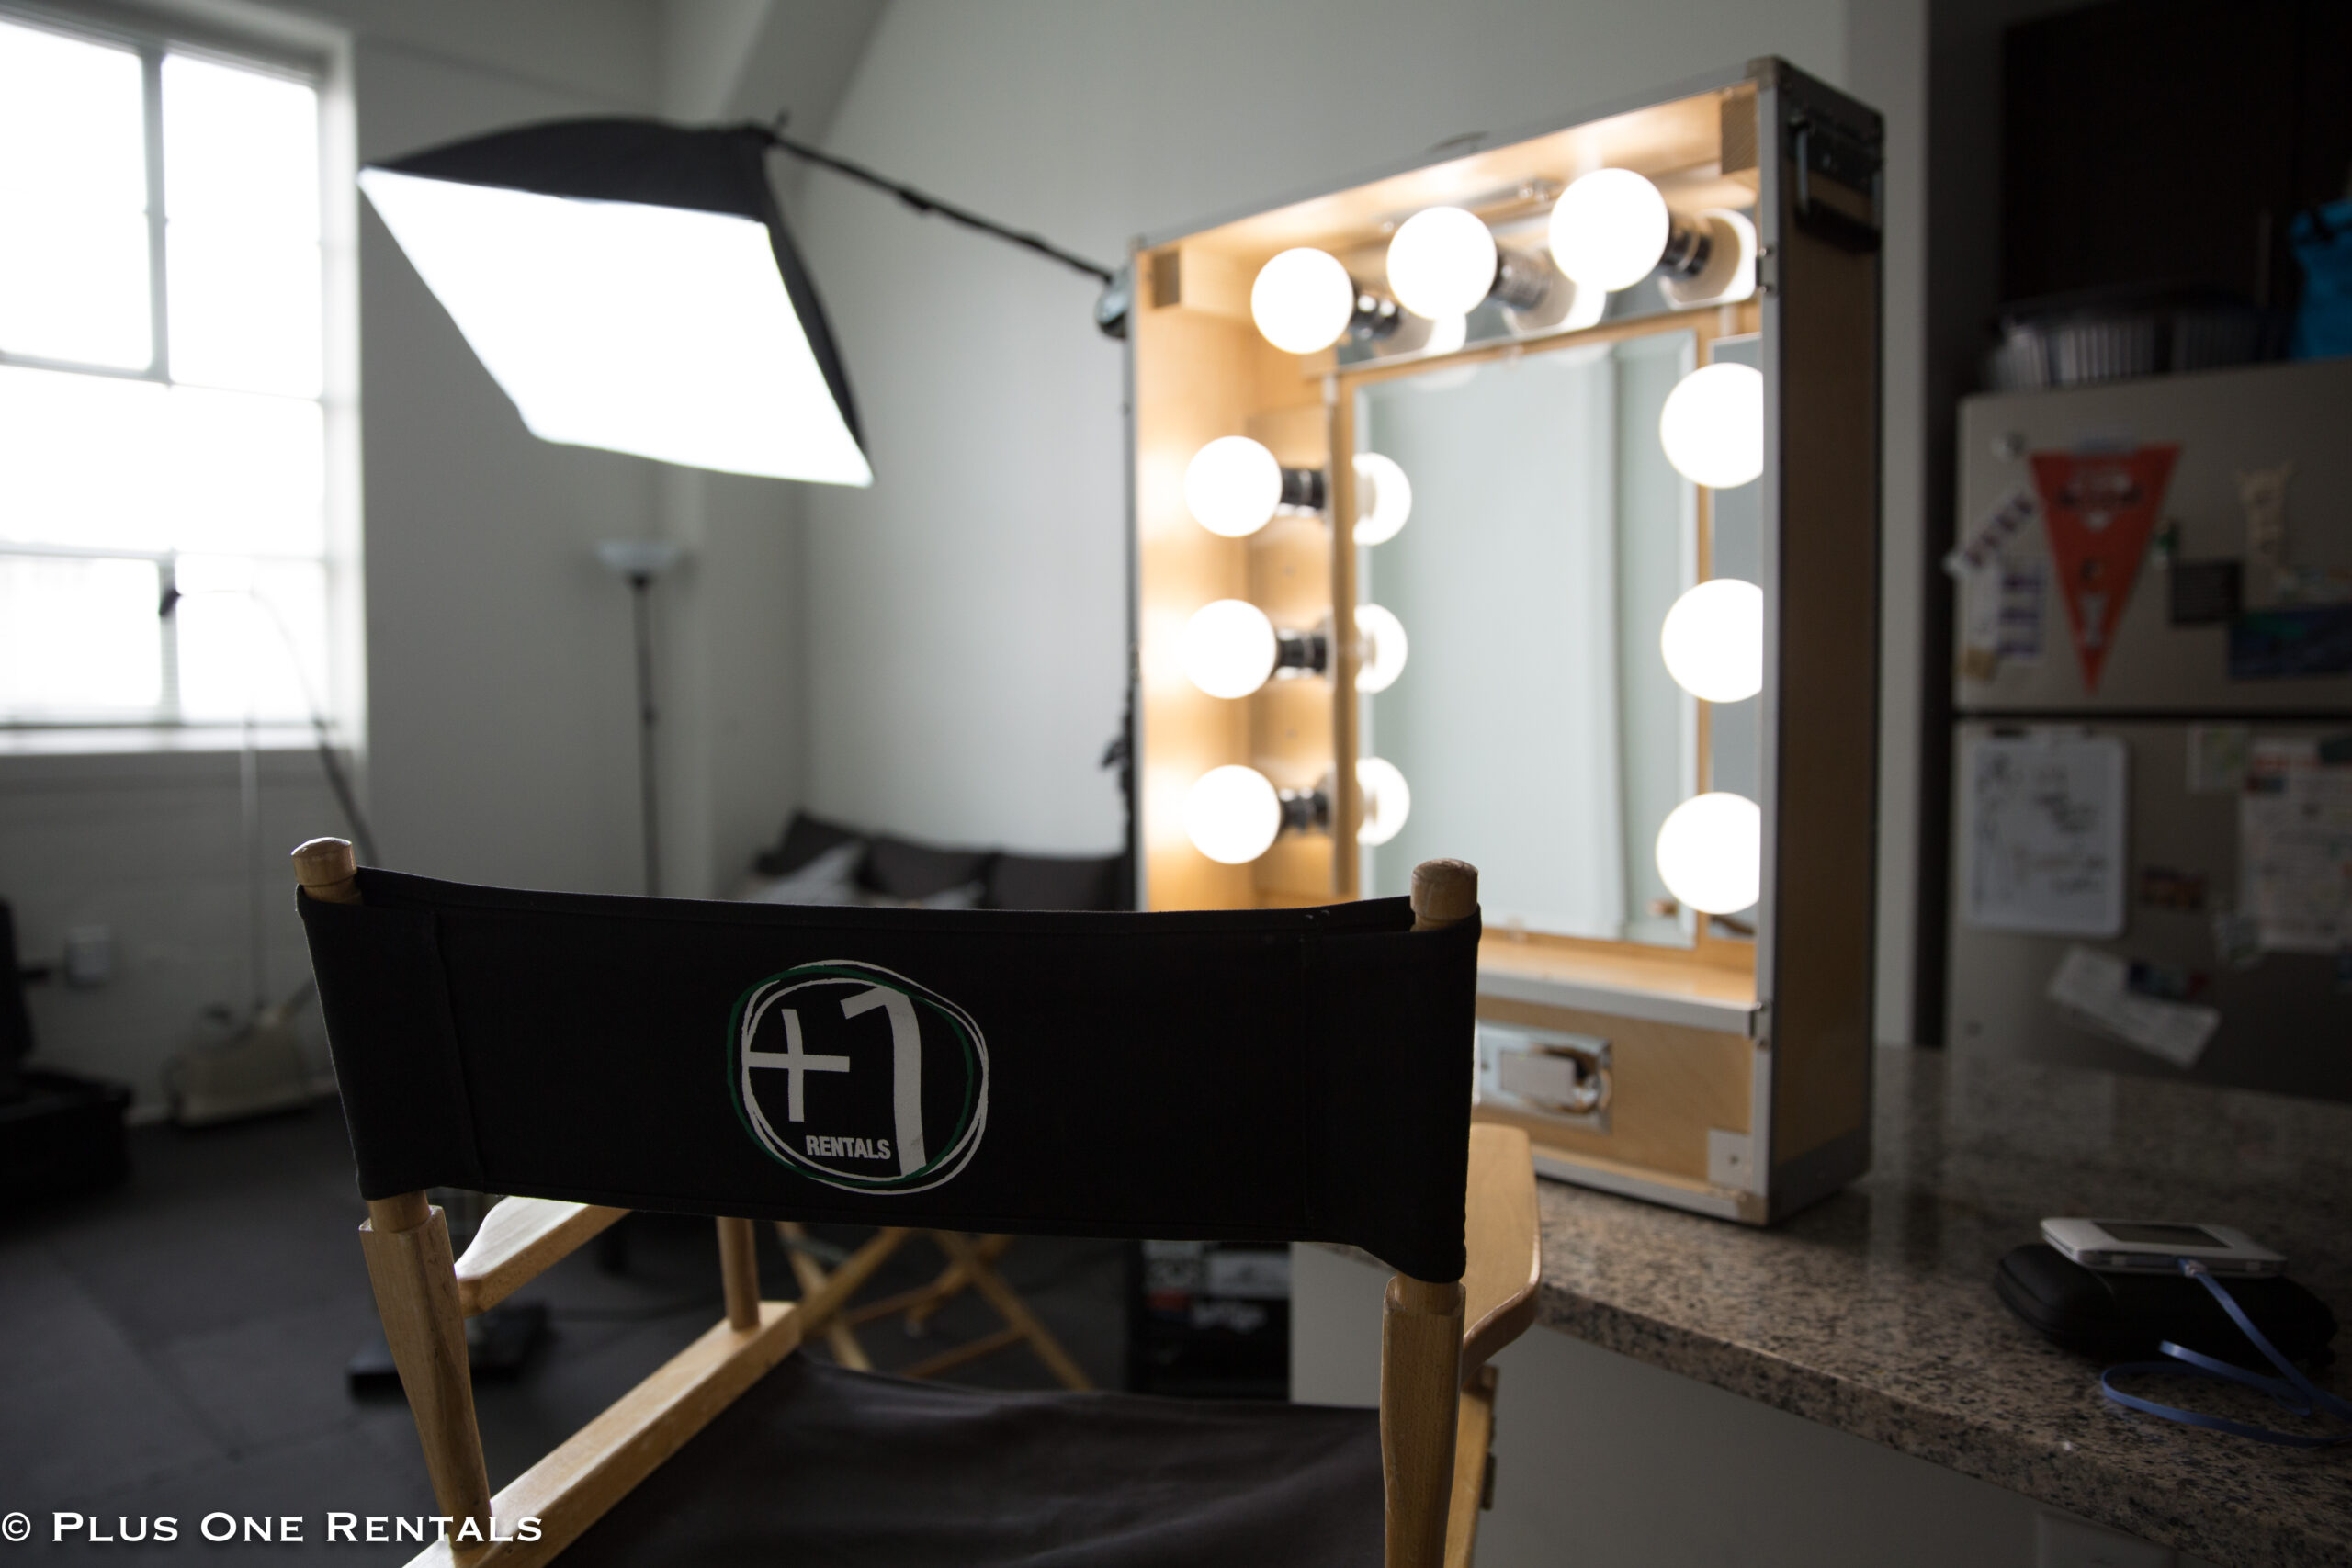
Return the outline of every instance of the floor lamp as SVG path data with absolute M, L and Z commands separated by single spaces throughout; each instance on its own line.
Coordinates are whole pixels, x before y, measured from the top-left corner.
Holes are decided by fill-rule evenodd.
M 691 468 L 861 487 L 873 481 L 845 367 L 767 175 L 770 155 L 780 152 L 888 193 L 915 213 L 944 218 L 1026 250 L 1099 283 L 1093 320 L 1107 337 L 1126 336 L 1132 271 L 1100 264 L 784 134 L 781 116 L 775 125 L 684 126 L 632 118 L 573 118 L 511 128 L 367 166 L 358 177 L 368 200 L 535 435 L 553 442 L 626 452 Z M 642 628 L 646 595 L 665 560 L 642 575 L 613 563 L 637 588 Z M 1134 768 L 1121 764 L 1133 877 Z M 650 892 L 653 839 L 649 698 L 646 798 Z M 1135 635 L 1130 606 L 1128 688 L 1132 705 Z M 1130 724 L 1107 761 L 1119 765 Z
M 654 693 L 650 594 L 654 582 L 679 561 L 683 547 L 669 541 L 628 539 L 603 541 L 596 549 L 603 565 L 628 582 L 632 594 L 639 721 L 639 749 L 644 893 L 653 897 L 661 894 L 656 739 L 657 712 Z

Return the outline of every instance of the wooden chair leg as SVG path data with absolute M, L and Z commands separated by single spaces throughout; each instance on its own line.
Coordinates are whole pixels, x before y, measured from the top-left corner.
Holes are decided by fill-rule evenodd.
M 1381 1432 L 1386 1510 L 1386 1568 L 1443 1568 L 1448 1512 L 1453 1484 L 1464 1295 L 1461 1282 L 1432 1283 L 1400 1275 L 1392 1277 L 1386 1291 L 1383 1326 Z
M 926 1379 L 1023 1342 L 1023 1336 L 1018 1328 L 1008 1326 L 953 1346 L 933 1356 L 897 1370 L 895 1375 L 913 1380 Z
M 875 1235 L 834 1269 L 822 1274 L 822 1283 L 817 1291 L 805 1295 L 797 1307 L 805 1336 L 839 1317 L 852 1326 L 861 1321 L 861 1313 L 847 1311 L 846 1304 L 879 1268 L 892 1257 L 914 1232 L 902 1227 L 881 1227 Z M 786 1236 L 787 1251 L 793 1250 Z
M 910 1334 L 920 1334 L 933 1316 L 956 1295 L 969 1287 L 970 1282 L 962 1266 L 951 1261 L 927 1288 L 933 1293 L 929 1300 L 919 1302 L 905 1310 L 907 1330 Z M 975 1243 L 975 1251 L 983 1262 L 993 1263 L 1008 1250 L 1013 1238 L 1008 1235 L 988 1235 Z
M 1073 1391 L 1090 1390 L 1094 1386 L 1080 1368 L 1027 1305 L 982 1258 L 975 1243 L 959 1233 L 935 1230 L 933 1236 L 950 1258 L 963 1269 L 966 1277 L 1013 1330 L 1029 1343 L 1033 1350 L 1063 1384 Z
M 752 1219 L 721 1217 L 716 1220 L 727 1319 L 731 1328 L 741 1332 L 758 1327 L 760 1301 L 755 1232 Z
M 428 1205 L 423 1192 L 369 1201 L 369 1218 L 361 1230 L 362 1246 L 383 1328 L 419 1433 L 436 1504 L 453 1521 L 475 1520 L 484 1540 L 491 1532 L 492 1497 L 475 1418 L 469 1359 L 450 1241 L 442 1212 Z
M 1492 1443 L 1498 1371 L 1490 1365 L 1479 1368 L 1459 1396 L 1456 1449 L 1445 1546 L 1445 1568 L 1472 1568 L 1479 1512 L 1490 1507 L 1495 1477 Z
M 807 1232 L 797 1221 L 777 1223 L 778 1233 L 786 1244 L 786 1256 L 805 1298 L 817 1294 L 830 1280 L 822 1265 L 806 1250 Z M 873 1364 L 842 1315 L 834 1313 L 823 1325 L 823 1332 L 836 1361 L 854 1370 L 872 1371 Z

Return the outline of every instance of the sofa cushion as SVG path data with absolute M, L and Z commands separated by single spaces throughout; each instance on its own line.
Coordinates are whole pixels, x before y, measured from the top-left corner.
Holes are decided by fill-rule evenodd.
M 821 854 L 839 846 L 862 840 L 867 836 L 854 829 L 844 827 L 797 810 L 786 825 L 777 846 L 760 853 L 753 862 L 753 871 L 769 877 L 788 875 L 800 870 Z
M 874 836 L 859 880 L 863 887 L 898 900 L 926 899 L 952 889 L 985 881 L 994 851 L 941 848 L 891 836 Z
M 1022 910 L 1108 910 L 1122 907 L 1117 898 L 1122 857 L 1065 857 L 1023 855 L 1008 852 L 997 856 L 989 874 L 985 908 Z

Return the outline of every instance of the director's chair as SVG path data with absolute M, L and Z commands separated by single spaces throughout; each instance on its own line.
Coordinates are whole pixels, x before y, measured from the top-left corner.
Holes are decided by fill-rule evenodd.
M 802 1338 L 821 1331 L 836 1361 L 858 1371 L 874 1371 L 873 1362 L 854 1333 L 857 1326 L 896 1316 L 910 1335 L 925 1333 L 930 1320 L 946 1304 L 968 1290 L 979 1295 L 1002 1320 L 999 1329 L 946 1347 L 913 1363 L 892 1369 L 895 1376 L 910 1379 L 932 1377 L 1023 1343 L 1066 1388 L 1083 1392 L 1094 1386 L 1077 1362 L 994 1266 L 1014 1239 L 1007 1234 L 962 1238 L 955 1233 L 926 1231 L 947 1261 L 933 1280 L 873 1302 L 838 1305 L 822 1324 L 803 1317 Z M 824 1290 L 830 1280 L 825 1261 L 804 1227 L 795 1221 L 777 1221 L 777 1233 L 805 1297 Z M 886 1230 L 856 1250 L 833 1259 L 840 1266 L 865 1265 L 861 1254 L 876 1250 L 886 1260 L 911 1238 L 912 1232 Z
M 355 868 L 348 844 L 322 839 L 295 852 L 300 899 L 368 1213 L 362 1247 L 441 1512 L 456 1522 L 418 1562 L 608 1564 L 1340 1564 L 1420 1568 L 1467 1562 L 1487 1467 L 1495 1378 L 1487 1359 L 1532 1321 L 1539 1264 L 1532 1168 L 1523 1136 L 1468 1122 L 1477 919 L 1475 870 L 1452 861 L 1417 867 L 1413 897 L 1307 909 L 1098 915 L 806 908 L 511 892 Z M 880 1255 L 869 1247 L 794 1304 L 758 1299 L 754 1219 L 931 1229 L 968 1269 L 974 1233 L 1343 1242 L 1389 1260 L 1379 1412 L 1084 1393 L 1002 1393 L 880 1378 L 790 1353 L 864 1283 Z M 464 1324 L 634 1206 L 716 1217 L 727 1317 L 492 1497 L 468 1382 Z M 436 1184 L 507 1193 L 459 1259 L 424 1191 Z

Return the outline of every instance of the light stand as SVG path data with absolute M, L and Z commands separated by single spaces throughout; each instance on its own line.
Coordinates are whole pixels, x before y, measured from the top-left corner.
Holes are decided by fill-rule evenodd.
M 644 894 L 657 897 L 661 892 L 656 738 L 657 714 L 654 694 L 650 591 L 656 580 L 677 563 L 684 551 L 673 542 L 652 540 L 609 540 L 596 547 L 602 564 L 627 581 L 632 593 L 637 693 L 639 725 L 639 744 Z
M 1097 285 L 1094 323 L 1107 336 L 1125 337 L 1134 288 L 1131 268 L 1104 265 L 785 134 L 782 115 L 774 123 L 692 128 L 628 116 L 574 118 L 511 128 L 363 167 L 358 179 L 371 204 L 534 434 L 548 441 L 631 454 L 688 468 L 809 482 L 866 486 L 873 479 L 844 366 L 768 177 L 771 154 L 787 155 L 888 194 L 915 212 L 956 222 L 1084 276 Z M 629 540 L 599 551 L 637 596 L 647 892 L 659 891 L 650 683 L 650 589 L 677 554 L 673 547 Z M 1134 817 L 1132 773 L 1123 792 Z M 1130 604 L 1130 666 L 1136 640 Z

